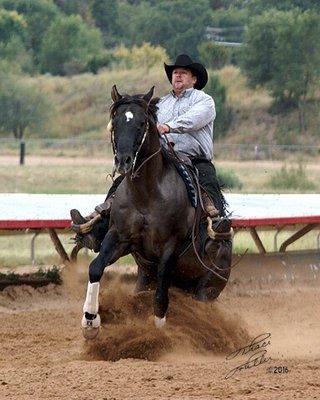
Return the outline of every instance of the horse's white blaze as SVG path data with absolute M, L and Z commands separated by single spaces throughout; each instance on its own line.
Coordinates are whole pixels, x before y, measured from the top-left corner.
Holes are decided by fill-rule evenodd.
M 99 304 L 98 300 L 100 284 L 99 282 L 92 283 L 88 282 L 87 291 L 85 302 L 83 308 L 83 312 L 85 313 L 86 312 L 92 314 L 97 314 L 98 312 Z
M 159 329 L 164 327 L 166 323 L 166 316 L 165 316 L 162 318 L 160 318 L 156 316 L 154 316 L 154 319 L 155 325 L 158 329 L 159 327 Z
M 127 111 L 125 114 L 126 118 L 127 123 L 128 122 L 132 119 L 133 119 L 133 113 L 131 111 Z

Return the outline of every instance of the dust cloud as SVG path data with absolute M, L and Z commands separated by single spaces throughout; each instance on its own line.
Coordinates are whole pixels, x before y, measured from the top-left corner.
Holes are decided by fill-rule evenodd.
M 176 289 L 171 289 L 169 294 L 170 300 L 166 328 L 158 329 L 154 326 L 153 317 L 153 291 L 134 293 L 134 285 L 118 280 L 108 283 L 107 289 L 102 290 L 100 297 L 100 314 L 102 322 L 102 328 L 96 340 L 84 344 L 84 358 L 92 360 L 104 360 L 115 361 L 126 358 L 143 359 L 154 361 L 168 354 L 176 353 L 180 358 L 182 353 L 187 357 L 191 355 L 215 355 L 224 354 L 245 345 L 249 339 L 249 335 L 242 322 L 238 317 L 229 311 L 224 310 L 222 306 L 216 302 L 212 303 L 202 303 L 197 301 Z

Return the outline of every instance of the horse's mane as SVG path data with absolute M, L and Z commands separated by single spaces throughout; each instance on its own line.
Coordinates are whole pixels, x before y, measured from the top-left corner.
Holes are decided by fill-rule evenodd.
M 124 95 L 118 100 L 113 103 L 110 108 L 111 115 L 112 119 L 116 111 L 119 106 L 127 104 L 131 104 L 133 103 L 139 105 L 144 109 L 148 116 L 152 118 L 155 124 L 157 121 L 157 109 L 158 111 L 157 103 L 159 102 L 159 98 L 157 97 L 150 100 L 149 105 L 144 99 L 142 94 L 131 95 Z

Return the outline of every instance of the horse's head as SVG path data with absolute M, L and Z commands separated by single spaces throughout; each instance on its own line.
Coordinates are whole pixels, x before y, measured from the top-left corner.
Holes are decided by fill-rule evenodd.
M 149 107 L 154 91 L 153 86 L 148 93 L 143 95 L 136 95 L 132 96 L 126 95 L 122 96 L 114 85 L 112 89 L 111 96 L 114 103 L 111 108 L 112 138 L 115 156 L 115 166 L 118 173 L 125 174 L 132 169 L 136 158 L 146 137 L 149 126 Z

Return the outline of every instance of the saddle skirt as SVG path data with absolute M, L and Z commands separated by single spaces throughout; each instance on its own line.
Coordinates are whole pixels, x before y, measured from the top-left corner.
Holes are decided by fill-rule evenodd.
M 201 195 L 198 191 L 196 182 L 198 182 L 198 173 L 197 169 L 193 165 L 190 159 L 186 155 L 176 154 L 164 148 L 162 150 L 164 158 L 166 159 L 174 165 L 178 173 L 182 179 L 186 187 L 189 199 L 192 207 L 197 208 L 199 201 L 199 196 Z

